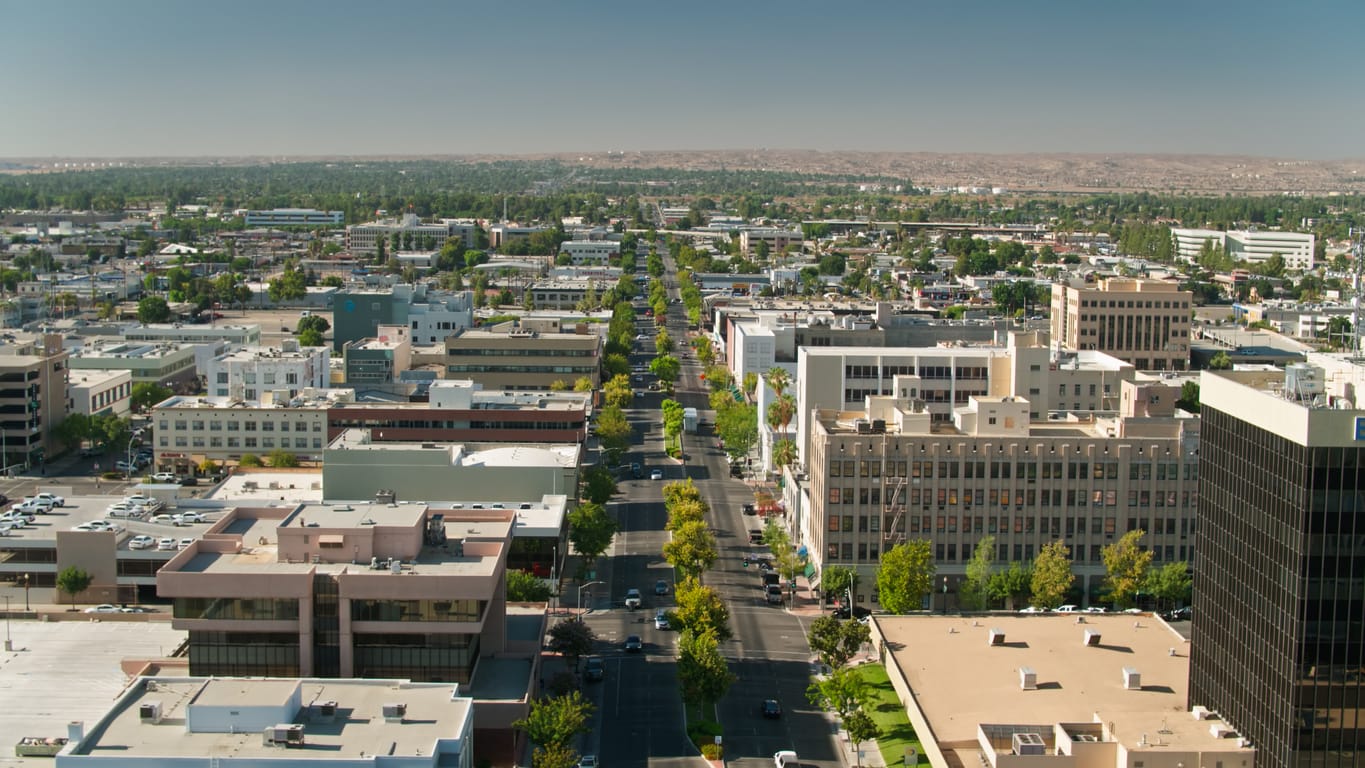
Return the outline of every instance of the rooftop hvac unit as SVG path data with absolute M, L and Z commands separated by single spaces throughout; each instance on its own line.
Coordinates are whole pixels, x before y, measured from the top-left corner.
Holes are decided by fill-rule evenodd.
M 1207 707 L 1200 705 L 1196 705 L 1191 708 L 1191 714 L 1195 720 L 1208 720 L 1214 715 Z
M 993 646 L 1003 646 L 1005 642 L 1005 633 L 1003 629 L 993 628 L 988 631 L 988 645 Z
M 1084 634 L 1084 645 L 1088 647 L 1097 647 L 1101 645 L 1101 633 L 1097 630 L 1087 629 Z
M 139 721 L 145 723 L 156 724 L 160 723 L 162 716 L 162 702 L 158 701 L 153 701 L 144 703 L 139 706 Z
M 872 434 L 872 424 L 867 420 L 863 419 L 855 420 L 855 426 L 857 434 Z
M 406 703 L 387 703 L 382 705 L 382 716 L 386 722 L 401 722 L 406 714 Z
M 1134 667 L 1124 667 L 1122 671 L 1123 683 L 1124 688 L 1130 690 L 1141 690 L 1141 676 L 1139 670 Z
M 304 729 L 302 724 L 279 724 L 274 726 L 266 728 L 263 733 L 263 745 L 274 747 L 302 747 L 304 743 Z
M 1029 667 L 1019 667 L 1020 686 L 1021 690 L 1037 690 L 1037 678 L 1036 671 Z
M 871 432 L 874 434 L 885 434 L 886 430 L 886 421 L 882 419 L 877 419 L 871 421 Z
M 1016 733 L 1013 737 L 1013 750 L 1016 755 L 1035 755 L 1040 756 L 1046 754 L 1046 745 L 1040 734 L 1036 733 Z
M 452 555 L 456 557 L 464 557 L 464 540 L 461 538 L 451 538 L 449 541 L 449 550 Z
M 335 700 L 322 702 L 316 705 L 316 720 L 325 723 L 330 723 L 334 721 L 337 710 L 337 703 Z

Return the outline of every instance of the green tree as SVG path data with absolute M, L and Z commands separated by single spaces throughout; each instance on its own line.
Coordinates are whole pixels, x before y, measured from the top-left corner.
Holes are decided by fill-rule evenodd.
M 573 391 L 581 393 L 590 393 L 595 389 L 591 378 L 584 376 L 579 378 L 574 382 Z
M 1071 568 L 1070 551 L 1063 540 L 1055 540 L 1043 546 L 1033 564 L 1031 583 L 1033 604 L 1041 608 L 1052 609 L 1062 604 L 1075 579 Z
M 169 322 L 171 316 L 171 312 L 165 299 L 159 296 L 145 296 L 138 302 L 137 313 L 138 321 L 144 324 L 161 323 Z
M 720 652 L 717 634 L 708 628 L 700 632 L 686 631 L 679 636 L 678 647 L 677 673 L 683 700 L 691 705 L 708 706 L 722 699 L 736 679 Z
M 130 397 L 130 403 L 134 412 L 143 412 L 172 396 L 172 391 L 168 388 L 159 384 L 148 382 L 140 382 L 133 385 Z
M 965 610 L 982 610 L 987 609 L 990 597 L 989 584 L 994 564 L 995 552 L 995 536 L 987 535 L 977 541 L 971 558 L 966 567 L 966 576 L 960 587 L 960 601 Z
M 1233 365 L 1232 361 L 1225 351 L 1220 350 L 1213 355 L 1209 361 L 1208 366 L 1210 370 L 1228 370 L 1232 369 Z
M 299 461 L 296 455 L 283 449 L 274 449 L 268 456 L 268 463 L 271 468 L 294 468 L 299 466 Z
M 564 392 L 569 390 L 569 383 L 563 379 L 556 379 L 551 383 L 549 388 L 551 392 Z
M 58 590 L 70 596 L 74 610 L 76 597 L 90 587 L 93 580 L 92 575 L 84 570 L 76 566 L 69 566 L 58 573 L 55 584 Z
M 1180 396 L 1176 403 L 1177 406 L 1190 413 L 1197 414 L 1200 412 L 1200 386 L 1198 382 L 1192 381 L 1186 381 L 1182 384 Z
M 611 471 L 601 465 L 594 465 L 584 470 L 581 474 L 582 487 L 580 495 L 582 499 L 600 505 L 606 504 L 617 491 L 617 485 Z
M 1192 587 L 1192 580 L 1188 563 L 1181 561 L 1167 563 L 1160 567 L 1150 567 L 1144 580 L 1143 592 L 1152 594 L 1161 603 L 1174 607 L 1189 600 Z
M 832 669 L 842 667 L 857 654 L 860 648 L 870 640 L 870 627 L 852 618 L 844 622 L 833 616 L 822 616 L 811 622 L 808 637 L 810 648 L 816 652 L 822 663 Z
M 772 459 L 774 466 L 779 469 L 794 465 L 797 461 L 799 457 L 796 445 L 794 441 L 786 437 L 775 442 L 772 449 Z
M 988 590 L 991 599 L 1004 601 L 1006 609 L 1012 610 L 1017 605 L 1026 603 L 1029 599 L 1032 580 L 1031 568 L 1014 561 L 1004 570 L 993 573 L 990 578 Z
M 314 328 L 308 328 L 298 333 L 297 336 L 298 343 L 303 347 L 319 347 L 327 345 L 322 333 Z
M 609 547 L 619 527 L 617 521 L 609 515 L 601 504 L 586 502 L 579 505 L 569 516 L 570 529 L 569 538 L 575 549 L 590 564 Z
M 572 669 L 576 670 L 579 659 L 591 652 L 597 638 L 591 628 L 577 616 L 561 620 L 550 628 L 547 646 L 550 650 L 564 656 Z
M 726 452 L 735 459 L 743 458 L 747 455 L 757 441 L 757 408 L 751 403 L 735 403 L 718 411 L 716 418 L 716 431 L 724 442 Z
M 1125 533 L 1118 541 L 1103 547 L 1101 551 L 1101 558 L 1105 566 L 1107 595 L 1119 608 L 1128 608 L 1135 604 L 1137 594 L 1143 585 L 1147 571 L 1153 558 L 1153 553 L 1149 550 L 1143 550 L 1141 544 L 1146 532 L 1140 528 Z
M 573 747 L 566 745 L 537 745 L 532 752 L 532 768 L 577 768 L 581 760 L 581 756 Z
M 936 571 L 929 540 L 918 539 L 904 542 L 883 553 L 877 573 L 877 582 L 880 601 L 883 608 L 894 614 L 903 614 L 921 609 L 924 599 L 930 592 Z
M 680 360 L 672 355 L 666 354 L 657 356 L 652 360 L 649 366 L 651 371 L 662 381 L 666 383 L 667 387 L 671 390 L 677 380 L 681 370 Z
M 619 409 L 629 407 L 633 400 L 634 394 L 630 379 L 628 374 L 618 374 L 611 377 L 604 385 L 604 396 L 607 406 Z
M 552 594 L 550 587 L 543 580 L 528 572 L 508 568 L 506 572 L 506 598 L 508 602 L 521 602 L 538 603 L 548 601 Z
M 262 461 L 257 455 L 248 453 L 249 454 L 243 454 L 239 460 L 239 466 L 244 467 L 253 468 L 262 466 Z
M 663 545 L 663 554 L 666 560 L 686 578 L 698 578 L 713 565 L 718 556 L 717 545 L 713 534 L 704 522 L 692 521 L 682 524 L 670 540 Z
M 296 326 L 296 332 L 300 334 L 308 330 L 315 330 L 321 335 L 326 333 L 331 327 L 329 322 L 326 318 L 316 314 L 310 314 L 310 315 L 300 318 Z
M 629 448 L 633 430 L 621 409 L 615 406 L 609 406 L 602 410 L 598 417 L 595 430 L 601 446 L 606 452 L 610 461 L 614 463 L 620 460 L 621 455 Z
M 596 707 L 577 691 L 573 691 L 569 695 L 532 700 L 527 718 L 512 723 L 514 728 L 525 733 L 532 742 L 543 747 L 569 747 L 577 736 L 590 731 L 590 717 Z
M 727 641 L 733 637 L 729 622 L 730 616 L 728 608 L 721 596 L 713 589 L 701 584 L 696 578 L 685 578 L 675 586 L 675 597 L 676 607 L 672 613 L 672 618 L 677 630 L 694 632 L 712 631 L 720 642 Z
M 870 715 L 860 708 L 846 715 L 842 720 L 844 728 L 857 754 L 857 766 L 861 768 L 861 755 L 860 745 L 881 735 L 877 725 Z
M 91 432 L 91 419 L 88 415 L 80 413 L 72 413 L 58 425 L 54 431 L 54 436 L 68 448 L 78 447 L 82 441 L 89 439 Z
M 834 713 L 842 720 L 851 713 L 860 709 L 868 702 L 868 692 L 866 683 L 857 670 L 846 667 L 835 667 L 829 676 L 813 681 L 807 689 L 807 698 L 811 704 L 825 711 Z

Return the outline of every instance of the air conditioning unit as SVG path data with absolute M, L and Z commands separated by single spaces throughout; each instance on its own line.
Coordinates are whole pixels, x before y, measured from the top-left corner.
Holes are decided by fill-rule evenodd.
M 337 709 L 337 702 L 333 700 L 319 703 L 316 706 L 316 718 L 319 722 L 330 723 L 335 720 Z
M 1087 629 L 1084 634 L 1084 645 L 1088 647 L 1097 647 L 1101 645 L 1101 633 L 1097 630 Z
M 406 714 L 406 703 L 387 703 L 382 705 L 382 716 L 386 722 L 401 722 Z
M 993 628 L 988 631 L 988 645 L 993 646 L 1003 646 L 1005 642 L 1005 633 L 1003 629 Z
M 1019 667 L 1020 685 L 1020 690 L 1037 690 L 1037 675 L 1035 670 L 1029 667 Z
M 1040 756 L 1046 754 L 1046 744 L 1039 733 L 1016 733 L 1013 737 L 1013 750 L 1016 755 L 1033 755 Z
M 1124 667 L 1122 671 L 1123 683 L 1124 688 L 1130 690 L 1141 690 L 1141 676 L 1139 670 L 1133 667 Z
M 304 743 L 304 727 L 300 724 L 280 724 L 266 728 L 263 732 L 263 746 L 278 747 L 302 747 Z
M 139 721 L 144 723 L 155 724 L 161 723 L 162 715 L 162 702 L 158 701 L 145 702 L 139 706 Z

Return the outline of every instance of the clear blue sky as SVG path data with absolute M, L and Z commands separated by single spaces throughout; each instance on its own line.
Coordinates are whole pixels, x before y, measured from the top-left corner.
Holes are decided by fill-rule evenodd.
M 76 156 L 511 153 L 574 151 L 747 148 L 968 152 L 1100 152 L 1248 154 L 1315 159 L 1365 156 L 1365 61 L 1359 40 L 1365 25 L 1365 0 L 1254 0 L 818 1 L 572 2 L 568 0 L 372 3 L 285 0 L 206 3 L 189 0 L 0 0 L 5 31 L 0 57 L 8 91 L 0 131 L 0 156 Z

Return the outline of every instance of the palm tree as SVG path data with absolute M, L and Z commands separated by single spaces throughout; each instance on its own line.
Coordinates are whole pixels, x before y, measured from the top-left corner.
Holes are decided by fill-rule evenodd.
M 788 394 L 781 394 L 778 399 L 770 404 L 767 411 L 767 417 L 768 425 L 773 428 L 778 428 L 785 434 L 787 426 L 794 415 L 796 404 L 794 398 Z
M 774 444 L 772 451 L 772 458 L 773 462 L 779 469 L 790 466 L 796 463 L 798 457 L 798 453 L 795 442 L 791 439 L 783 438 Z
M 768 386 L 777 394 L 780 399 L 790 384 L 790 376 L 784 368 L 774 367 L 767 372 L 766 377 Z

